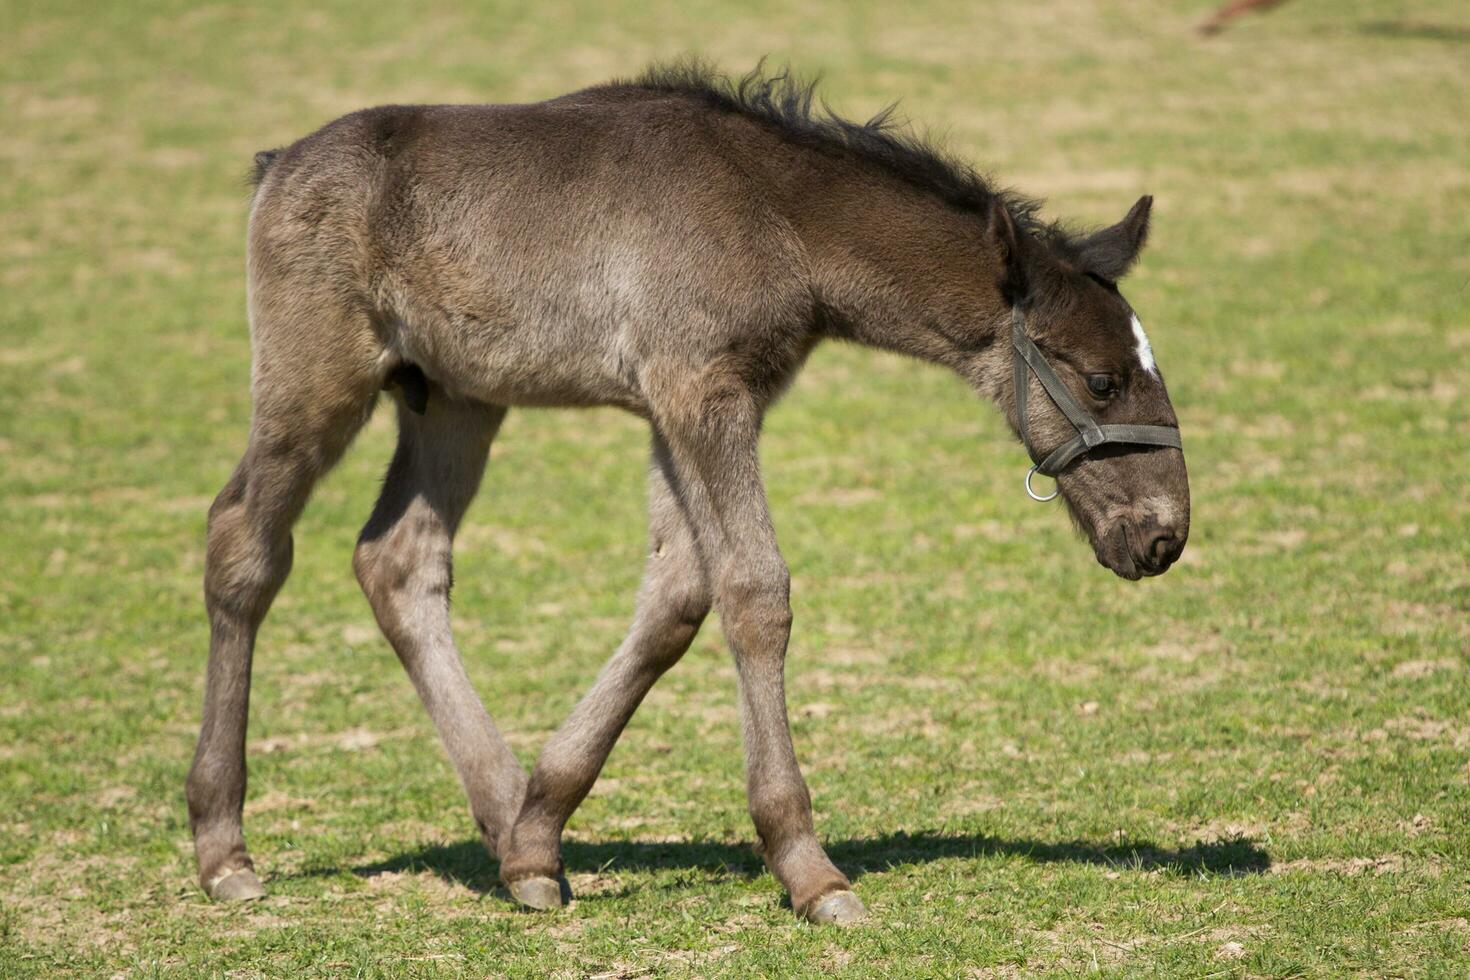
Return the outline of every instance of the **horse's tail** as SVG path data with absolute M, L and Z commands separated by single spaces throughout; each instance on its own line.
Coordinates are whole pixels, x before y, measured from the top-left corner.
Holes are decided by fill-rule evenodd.
M 258 189 L 272 166 L 283 152 L 280 148 L 257 152 L 254 156 L 252 169 L 249 176 L 252 187 Z

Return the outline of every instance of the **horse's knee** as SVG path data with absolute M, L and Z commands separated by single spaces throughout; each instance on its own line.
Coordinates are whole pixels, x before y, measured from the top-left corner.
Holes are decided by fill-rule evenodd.
M 726 577 L 720 584 L 718 600 L 725 628 L 738 654 L 745 656 L 784 653 L 792 622 L 792 614 L 789 599 L 790 578 L 786 567 L 782 564 L 765 570 L 746 569 Z
M 452 571 L 447 545 L 428 535 L 390 533 L 381 537 L 360 539 L 353 556 L 353 568 L 358 581 L 381 626 L 391 636 L 404 625 L 413 608 L 423 603 L 447 604 L 452 582 Z
M 232 480 L 216 499 L 209 516 L 205 574 L 206 604 L 212 616 L 238 618 L 248 622 L 259 620 L 290 572 L 293 554 L 291 534 L 268 526 L 250 512 L 242 481 Z
M 648 661 L 660 672 L 669 669 L 682 657 L 692 643 L 713 605 L 708 590 L 701 585 L 682 585 L 671 588 L 659 598 L 657 621 L 650 624 L 651 641 L 646 648 Z
M 375 612 L 382 608 L 386 609 L 391 602 L 394 594 L 402 586 L 403 570 L 392 554 L 392 549 L 379 541 L 359 540 L 353 554 L 352 564 L 355 576 L 361 588 Z
M 672 629 L 686 646 L 702 625 L 712 607 L 712 598 L 706 588 L 698 586 L 678 591 L 671 597 L 669 608 Z

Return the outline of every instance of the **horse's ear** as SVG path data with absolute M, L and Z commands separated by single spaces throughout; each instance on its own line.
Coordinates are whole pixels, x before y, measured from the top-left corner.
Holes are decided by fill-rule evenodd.
M 987 238 L 995 249 L 1000 263 L 997 278 L 997 283 L 1003 296 L 1012 304 L 1021 302 L 1028 292 L 1027 280 L 1014 221 L 1002 200 L 998 196 L 992 200 L 987 219 Z
M 1105 279 L 1115 281 L 1121 279 L 1135 262 L 1147 239 L 1152 201 L 1152 196 L 1142 196 L 1120 223 L 1097 232 L 1080 242 L 1080 255 L 1083 269 Z

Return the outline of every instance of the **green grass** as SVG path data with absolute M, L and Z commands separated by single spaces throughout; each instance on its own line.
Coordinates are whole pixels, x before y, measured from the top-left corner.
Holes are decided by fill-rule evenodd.
M 1204 43 L 1189 34 L 1208 2 L 774 3 L 323 4 L 7 3 L 0 38 L 0 282 L 0 521 L 0 975 L 306 975 L 865 974 L 1466 975 L 1470 967 L 1470 147 L 1470 18 L 1455 0 L 1294 3 Z M 242 251 L 249 157 L 366 103 L 542 98 L 688 50 L 743 69 L 765 53 L 826 74 L 829 99 L 858 115 L 897 97 L 959 152 L 1080 221 L 1114 221 L 1140 192 L 1157 194 L 1154 241 L 1127 291 L 1143 314 L 1181 416 L 1195 493 L 1192 539 L 1182 563 L 1164 579 L 1130 586 L 1099 569 L 1058 508 L 1031 505 L 1020 491 L 1024 455 L 991 409 L 942 371 L 855 349 L 823 348 L 770 421 L 764 451 L 774 511 L 796 585 L 789 686 L 796 741 L 818 805 L 818 829 L 874 914 L 870 925 L 838 932 L 797 923 L 749 848 L 732 671 L 715 623 L 648 699 L 569 829 L 566 859 L 578 902 L 550 918 L 516 914 L 496 888 L 449 764 L 351 577 L 350 553 L 392 446 L 390 413 L 378 416 L 298 525 L 296 569 L 262 633 L 256 665 L 247 833 L 272 897 L 245 908 L 208 905 L 195 884 L 181 787 L 195 736 L 207 634 L 200 598 L 204 511 L 243 449 L 249 410 Z M 644 432 L 633 418 L 600 412 L 511 414 L 458 549 L 457 628 L 476 685 L 527 764 L 621 638 L 642 558 Z

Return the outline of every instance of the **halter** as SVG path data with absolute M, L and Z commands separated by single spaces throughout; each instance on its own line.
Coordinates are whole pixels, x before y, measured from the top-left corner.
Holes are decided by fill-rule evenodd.
M 1025 333 L 1025 316 L 1020 306 L 1015 306 L 1012 317 L 1012 337 L 1015 399 L 1021 437 L 1034 464 L 1025 476 L 1025 490 L 1033 500 L 1044 502 L 1056 498 L 1058 490 L 1043 498 L 1032 489 L 1031 478 L 1036 472 L 1055 478 L 1077 459 L 1101 445 L 1112 443 L 1140 446 L 1161 446 L 1183 449 L 1177 426 L 1122 424 L 1100 424 L 1076 399 L 1048 363 L 1037 346 Z M 1050 398 L 1076 430 L 1076 435 L 1043 458 L 1035 448 L 1028 431 L 1026 404 L 1029 385 L 1028 370 L 1035 375 Z

